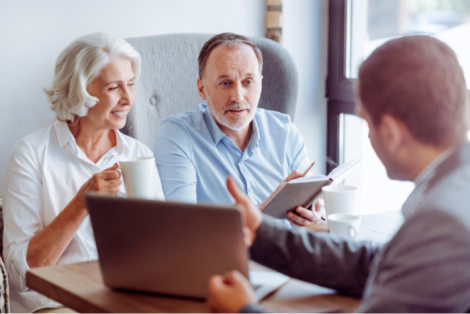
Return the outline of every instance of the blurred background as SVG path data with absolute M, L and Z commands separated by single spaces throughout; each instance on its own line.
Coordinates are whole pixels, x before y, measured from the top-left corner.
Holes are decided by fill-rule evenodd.
M 455 51 L 464 70 L 470 88 L 470 0 L 283 0 L 282 5 L 282 43 L 292 56 L 299 72 L 300 88 L 295 123 L 304 138 L 311 160 L 316 162 L 313 172 L 325 174 L 334 166 L 355 158 L 362 158 L 362 163 L 344 183 L 360 186 L 360 212 L 366 214 L 375 212 L 399 209 L 413 188 L 413 183 L 388 180 L 383 167 L 370 146 L 367 125 L 354 114 L 354 98 L 351 87 L 357 77 L 358 66 L 377 47 L 388 40 L 404 35 L 423 34 L 434 36 L 449 44 Z M 55 117 L 42 90 L 52 82 L 55 59 L 68 44 L 79 36 L 99 31 L 125 38 L 174 33 L 210 33 L 233 32 L 248 36 L 265 37 L 265 16 L 267 8 L 265 0 L 132 0 L 69 1 L 57 0 L 0 0 L 0 197 L 8 160 L 13 145 L 21 138 L 54 122 Z M 331 90 L 328 81 L 334 64 L 340 64 L 341 72 L 338 84 L 346 82 L 350 90 L 337 96 Z M 332 31 L 331 23 L 339 24 L 340 32 Z

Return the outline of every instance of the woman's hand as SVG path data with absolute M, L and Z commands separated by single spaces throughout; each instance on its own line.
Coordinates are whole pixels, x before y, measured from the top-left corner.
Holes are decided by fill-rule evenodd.
M 62 254 L 67 247 L 88 214 L 85 203 L 85 197 L 86 192 L 93 191 L 117 195 L 121 182 L 120 178 L 121 174 L 116 170 L 118 166 L 116 163 L 114 166 L 92 176 L 80 189 L 74 198 L 47 227 L 32 237 L 29 243 L 27 253 L 26 260 L 30 268 L 55 265 Z
M 76 195 L 74 199 L 75 205 L 80 208 L 86 209 L 85 200 L 85 194 L 92 191 L 101 193 L 106 194 L 116 195 L 119 191 L 119 187 L 122 183 L 120 178 L 122 173 L 115 169 L 119 168 L 117 163 L 110 168 L 104 170 L 103 172 L 94 174 L 80 189 Z

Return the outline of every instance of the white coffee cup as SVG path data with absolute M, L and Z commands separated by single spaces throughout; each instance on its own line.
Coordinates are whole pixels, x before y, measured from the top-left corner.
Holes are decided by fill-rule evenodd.
M 155 161 L 154 157 L 137 157 L 133 158 L 129 158 L 125 159 L 119 161 L 119 165 L 121 170 L 124 183 L 126 190 L 126 196 L 132 197 L 145 198 L 150 198 L 152 190 L 152 181 L 153 173 L 155 165 Z
M 341 214 L 335 213 L 337 214 L 332 214 L 328 215 L 328 224 L 330 233 L 352 238 L 356 238 L 359 233 L 362 217 L 357 215 L 345 214 Z
M 322 188 L 323 197 L 325 204 L 326 215 L 327 217 L 331 214 L 339 213 L 348 214 L 352 214 L 356 213 L 357 204 L 358 198 L 358 188 L 353 186 L 343 185 L 330 185 Z M 313 212 L 316 217 L 321 223 L 326 225 L 327 221 L 323 220 L 314 210 Z

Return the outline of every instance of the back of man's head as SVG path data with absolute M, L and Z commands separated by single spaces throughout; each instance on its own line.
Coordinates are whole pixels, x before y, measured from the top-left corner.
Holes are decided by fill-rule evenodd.
M 359 77 L 358 95 L 363 107 L 370 115 L 374 124 L 378 125 L 381 121 L 383 115 L 388 114 L 402 121 L 407 127 L 412 135 L 421 142 L 438 147 L 450 145 L 465 138 L 468 127 L 469 114 L 467 89 L 463 72 L 452 49 L 442 42 L 429 36 L 409 36 L 389 41 L 374 51 L 360 68 Z

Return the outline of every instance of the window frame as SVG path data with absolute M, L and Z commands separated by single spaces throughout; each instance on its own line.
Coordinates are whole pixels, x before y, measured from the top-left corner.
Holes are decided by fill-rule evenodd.
M 326 168 L 328 174 L 340 161 L 340 144 L 342 136 L 341 132 L 340 117 L 341 114 L 355 114 L 354 92 L 353 88 L 355 80 L 345 77 L 346 43 L 346 26 L 347 0 L 329 0 L 329 27 L 328 36 L 329 40 L 328 45 L 328 69 L 326 89 L 327 107 L 327 157 Z

